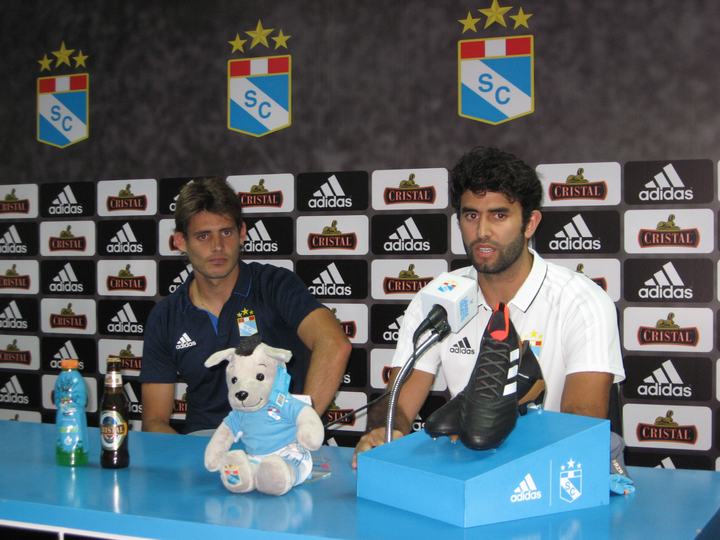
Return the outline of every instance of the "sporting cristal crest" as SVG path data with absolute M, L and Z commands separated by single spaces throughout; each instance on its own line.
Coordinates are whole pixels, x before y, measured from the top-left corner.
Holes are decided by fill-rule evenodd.
M 282 55 L 235 59 L 228 60 L 228 129 L 252 136 L 259 137 L 288 127 L 292 124 L 291 103 L 291 77 L 292 59 L 289 54 Z M 252 38 L 250 50 L 261 44 L 269 49 L 268 37 L 275 41 L 275 49 L 283 48 L 287 49 L 287 40 L 292 36 L 286 35 L 280 29 L 276 36 L 271 36 L 274 28 L 263 28 L 262 21 L 258 21 L 256 29 L 244 32 Z M 244 52 L 245 41 L 237 33 L 235 39 L 229 42 L 232 47 L 232 52 Z
M 500 124 L 534 112 L 534 40 L 532 35 L 521 35 L 460 40 L 458 44 L 458 114 L 462 117 L 493 125 Z M 477 10 L 486 17 L 484 28 L 488 28 L 495 24 L 506 27 L 505 13 L 515 8 L 499 6 L 499 0 L 492 0 L 491 7 Z M 524 12 L 521 6 L 515 14 L 507 16 L 514 21 L 514 29 L 529 28 L 528 21 L 532 14 Z M 466 18 L 457 20 L 463 25 L 463 33 L 469 30 L 476 31 L 476 25 L 482 19 L 473 17 L 469 10 Z
M 37 141 L 59 148 L 63 148 L 89 138 L 89 73 L 74 73 L 70 74 L 43 76 L 37 79 Z M 68 49 L 63 41 L 60 48 L 52 53 L 55 57 L 55 66 L 47 54 L 39 61 L 41 73 L 64 65 L 72 69 L 71 59 L 75 62 L 75 68 L 85 68 L 85 62 L 88 57 L 80 50 L 73 56 L 75 49 Z

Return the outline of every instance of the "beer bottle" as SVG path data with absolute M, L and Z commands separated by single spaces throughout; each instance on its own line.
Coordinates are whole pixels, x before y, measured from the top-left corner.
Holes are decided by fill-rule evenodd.
M 123 387 L 120 357 L 109 357 L 107 361 L 107 369 L 105 377 L 104 392 L 101 404 L 100 426 L 101 434 L 101 457 L 100 461 L 103 468 L 123 468 L 129 466 L 128 437 L 128 402 Z

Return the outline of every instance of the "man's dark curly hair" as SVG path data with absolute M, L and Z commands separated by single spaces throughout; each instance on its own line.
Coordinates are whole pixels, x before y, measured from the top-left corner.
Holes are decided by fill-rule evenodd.
M 512 202 L 518 201 L 522 208 L 523 225 L 527 224 L 532 211 L 540 208 L 542 197 L 542 186 L 538 177 L 533 169 L 514 155 L 492 147 L 476 147 L 462 157 L 450 173 L 450 192 L 452 204 L 459 216 L 461 195 L 468 190 L 476 194 L 481 194 L 488 191 L 501 193 L 507 196 Z

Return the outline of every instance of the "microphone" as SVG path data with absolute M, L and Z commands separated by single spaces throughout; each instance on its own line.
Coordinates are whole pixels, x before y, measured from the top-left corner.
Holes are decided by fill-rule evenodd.
M 465 326 L 470 319 L 475 315 L 478 309 L 478 286 L 475 280 L 447 272 L 443 272 L 434 279 L 419 292 L 422 312 L 426 317 L 419 325 L 413 336 L 413 342 L 417 340 L 424 332 L 435 327 L 442 321 L 446 321 L 452 332 L 456 333 Z

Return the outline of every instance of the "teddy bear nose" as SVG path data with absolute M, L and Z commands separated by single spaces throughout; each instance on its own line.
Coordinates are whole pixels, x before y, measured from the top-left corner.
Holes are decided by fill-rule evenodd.
M 238 400 L 243 401 L 248 398 L 248 392 L 243 390 L 236 393 L 235 395 Z

